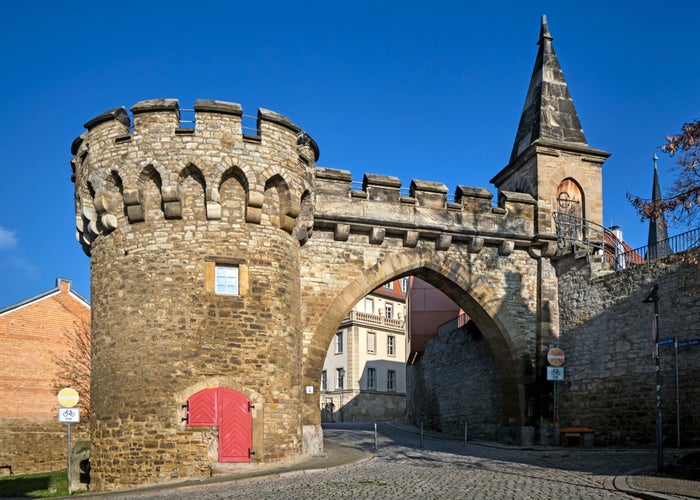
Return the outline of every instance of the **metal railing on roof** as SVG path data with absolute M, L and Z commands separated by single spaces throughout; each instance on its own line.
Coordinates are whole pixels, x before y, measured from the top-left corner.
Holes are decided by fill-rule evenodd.
M 241 117 L 241 126 L 243 134 L 253 136 L 258 135 L 257 116 L 243 114 Z M 196 122 L 196 115 L 194 109 L 183 109 L 185 108 L 179 110 L 180 114 L 180 127 L 189 129 L 191 128 L 195 128 Z

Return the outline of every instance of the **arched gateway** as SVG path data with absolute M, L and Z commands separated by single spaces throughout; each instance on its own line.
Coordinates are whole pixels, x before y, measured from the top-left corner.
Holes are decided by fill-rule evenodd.
M 467 311 L 488 341 L 496 363 L 502 392 L 501 427 L 522 438 L 537 421 L 541 406 L 545 352 L 555 343 L 558 330 L 557 280 L 551 260 L 556 248 L 551 207 L 561 181 L 571 179 L 586 192 L 588 218 L 600 223 L 600 166 L 608 154 L 588 147 L 582 134 L 544 125 L 579 123 L 565 85 L 551 46 L 551 37 L 543 21 L 538 60 L 511 161 L 492 181 L 500 190 L 496 207 L 488 190 L 458 185 L 452 198 L 443 184 L 414 180 L 406 193 L 396 178 L 367 174 L 357 190 L 348 172 L 317 167 L 318 146 L 307 134 L 281 115 L 260 109 L 256 135 L 242 134 L 240 105 L 218 101 L 196 101 L 194 128 L 181 128 L 177 100 L 143 101 L 127 111 L 121 107 L 93 119 L 73 145 L 78 237 L 91 259 L 93 330 L 92 419 L 91 424 L 93 486 L 103 490 L 207 474 L 218 461 L 274 461 L 322 449 L 319 407 L 319 383 L 325 352 L 340 322 L 356 301 L 383 283 L 402 276 L 417 275 L 441 289 Z M 533 119 L 533 107 L 546 109 L 548 114 Z

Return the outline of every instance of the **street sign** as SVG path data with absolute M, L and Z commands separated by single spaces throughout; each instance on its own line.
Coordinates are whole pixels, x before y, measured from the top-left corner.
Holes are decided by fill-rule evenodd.
M 80 409 L 78 408 L 68 407 L 70 408 L 60 408 L 58 412 L 58 421 L 62 423 L 80 423 Z
M 65 388 L 58 392 L 57 398 L 60 405 L 67 408 L 74 407 L 78 403 L 79 399 L 78 393 L 75 389 L 71 388 Z
M 560 381 L 564 380 L 564 368 L 556 366 L 548 366 L 547 369 L 547 381 Z
M 549 350 L 547 356 L 548 363 L 552 366 L 562 366 L 565 361 L 565 354 L 563 350 L 556 347 Z
M 679 341 L 678 344 L 678 348 L 682 348 L 692 346 L 696 346 L 700 345 L 700 339 L 689 339 L 691 340 Z
M 664 338 L 659 340 L 659 343 L 658 341 L 659 346 L 673 345 L 675 341 L 675 338 L 671 337 L 667 337 L 669 338 Z

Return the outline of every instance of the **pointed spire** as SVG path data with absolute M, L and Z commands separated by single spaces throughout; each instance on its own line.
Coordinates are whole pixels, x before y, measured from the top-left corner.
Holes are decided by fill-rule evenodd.
M 531 144 L 539 139 L 543 139 L 563 143 L 588 146 L 565 79 L 554 50 L 546 16 L 542 15 L 539 42 L 539 48 L 526 99 L 523 109 L 510 160 L 511 162 Z
M 648 260 L 667 256 L 672 253 L 669 245 L 667 229 L 665 218 L 663 212 L 655 218 L 650 219 L 648 238 Z M 654 172 L 652 192 L 652 204 L 655 204 L 662 199 L 658 173 L 657 161 L 658 159 L 656 153 L 653 158 L 654 164 Z

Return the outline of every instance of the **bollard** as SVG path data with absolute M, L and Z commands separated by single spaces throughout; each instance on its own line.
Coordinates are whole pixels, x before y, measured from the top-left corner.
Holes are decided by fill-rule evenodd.
M 377 423 L 375 421 L 374 426 L 374 445 L 375 451 L 378 447 L 377 428 Z

